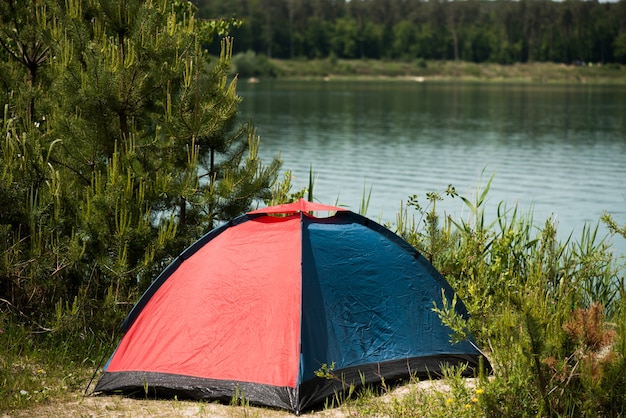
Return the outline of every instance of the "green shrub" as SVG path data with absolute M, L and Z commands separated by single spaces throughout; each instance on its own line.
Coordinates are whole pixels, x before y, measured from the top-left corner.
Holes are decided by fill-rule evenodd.
M 603 239 L 597 236 L 597 227 L 585 226 L 579 240 L 558 241 L 555 221 L 547 219 L 541 227 L 534 222 L 531 214 L 521 217 L 516 208 L 507 209 L 501 204 L 494 219 L 487 219 L 485 212 L 486 197 L 491 180 L 474 200 L 460 197 L 471 213 L 470 218 L 463 220 L 442 219 L 437 210 L 437 203 L 445 198 L 460 198 L 452 185 L 445 192 L 429 193 L 424 207 L 414 195 L 398 217 L 398 232 L 427 256 L 444 275 L 466 305 L 472 316 L 467 324 L 469 330 L 494 367 L 494 377 L 484 387 L 485 393 L 481 405 L 486 416 L 622 416 L 626 407 L 620 399 L 626 386 L 625 317 L 626 306 L 623 279 L 619 274 L 620 268 Z M 463 323 L 448 315 L 449 310 L 446 304 L 434 308 L 451 328 L 452 338 L 467 338 Z
M 255 53 L 254 51 L 248 50 L 248 51 L 234 55 L 232 59 L 233 72 L 239 75 L 239 77 L 245 78 L 254 77 L 276 77 L 277 71 L 273 64 L 268 59 L 265 55 Z

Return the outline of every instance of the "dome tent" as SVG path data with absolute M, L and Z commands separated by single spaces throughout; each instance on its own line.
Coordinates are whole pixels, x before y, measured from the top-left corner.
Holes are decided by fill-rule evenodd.
M 384 227 L 362 216 L 340 208 L 300 200 L 295 203 L 260 209 L 243 215 L 208 233 L 185 251 L 164 270 L 139 300 L 122 325 L 124 333 L 96 386 L 95 392 L 143 393 L 148 388 L 162 395 L 229 401 L 239 394 L 251 403 L 282 408 L 299 413 L 338 391 L 346 384 L 359 384 L 439 373 L 443 364 L 467 364 L 470 370 L 478 368 L 480 354 L 471 342 L 450 343 L 450 331 L 432 310 L 434 302 L 442 306 L 442 290 L 449 301 L 454 295 L 452 288 L 424 257 L 405 241 Z M 328 379 L 315 374 L 325 366 L 333 366 L 333 373 L 342 379 Z M 314 217 L 313 211 L 336 212 L 330 217 Z M 464 305 L 459 301 L 456 306 L 458 313 L 467 316 Z

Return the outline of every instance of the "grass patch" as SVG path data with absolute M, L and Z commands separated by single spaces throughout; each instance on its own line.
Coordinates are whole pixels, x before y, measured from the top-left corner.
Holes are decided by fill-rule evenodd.
M 76 394 L 84 391 L 96 367 L 92 359 L 86 358 L 82 361 L 59 356 L 58 347 L 45 345 L 45 337 L 29 335 L 22 326 L 11 326 L 0 335 L 0 385 L 2 394 L 0 398 L 0 411 L 13 412 L 23 409 L 28 409 L 52 402 L 65 402 L 75 398 Z

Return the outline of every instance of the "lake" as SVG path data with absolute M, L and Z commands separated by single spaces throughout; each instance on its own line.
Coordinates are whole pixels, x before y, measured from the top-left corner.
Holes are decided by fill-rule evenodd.
M 560 238 L 572 232 L 577 240 L 584 224 L 595 225 L 606 209 L 620 225 L 626 223 L 626 86 L 485 84 L 400 81 L 307 81 L 262 80 L 255 84 L 239 81 L 238 92 L 244 99 L 240 107 L 242 120 L 252 119 L 261 138 L 260 156 L 265 162 L 280 153 L 284 171 L 293 171 L 295 190 L 307 186 L 311 167 L 315 175 L 314 198 L 321 203 L 342 205 L 358 213 L 364 195 L 372 193 L 366 216 L 382 223 L 394 222 L 402 203 L 415 194 L 424 206 L 427 192 L 443 192 L 451 183 L 462 196 L 471 197 L 493 177 L 486 208 L 489 219 L 494 219 L 499 202 L 504 202 L 509 208 L 516 205 L 523 215 L 532 210 L 535 223 L 540 226 L 552 215 L 557 221 Z M 440 207 L 455 218 L 466 217 L 468 213 L 460 199 L 446 199 Z M 626 240 L 615 236 L 611 241 L 619 254 L 626 254 Z M 608 231 L 601 224 L 600 230 L 603 235 Z

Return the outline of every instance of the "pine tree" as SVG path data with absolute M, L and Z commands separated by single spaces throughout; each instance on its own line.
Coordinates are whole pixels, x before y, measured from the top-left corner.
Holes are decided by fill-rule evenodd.
M 0 183 L 0 203 L 11 208 L 0 215 L 0 286 L 0 292 L 23 311 L 52 311 L 59 301 L 71 301 L 80 294 L 84 300 L 101 301 L 108 295 L 119 301 L 133 299 L 181 250 L 217 224 L 249 209 L 256 202 L 269 198 L 279 166 L 277 159 L 264 166 L 257 155 L 259 141 L 253 126 L 236 122 L 240 98 L 236 91 L 236 78 L 229 77 L 233 43 L 226 35 L 237 21 L 198 21 L 194 16 L 195 8 L 190 2 L 179 0 L 34 0 L 30 1 L 8 0 L 0 5 L 0 83 L 3 108 Z M 221 55 L 212 59 L 204 48 L 217 36 L 223 38 Z

